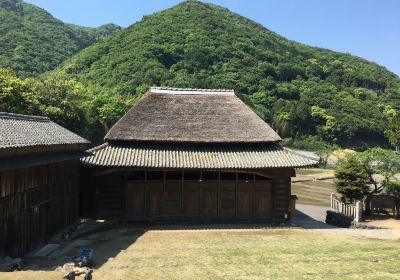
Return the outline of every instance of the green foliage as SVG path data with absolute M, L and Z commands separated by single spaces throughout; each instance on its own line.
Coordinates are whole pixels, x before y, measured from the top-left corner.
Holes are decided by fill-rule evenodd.
M 69 25 L 62 22 L 54 18 L 48 13 L 41 9 L 33 5 L 25 3 L 20 0 L 0 0 L 0 68 L 12 68 L 20 77 L 30 77 L 53 69 L 58 66 L 61 62 L 70 57 L 77 52 L 104 37 L 120 29 L 120 28 L 114 25 L 105 25 L 98 28 L 91 28 Z
M 38 104 L 39 104 L 37 108 L 41 115 L 46 116 L 55 121 L 62 126 L 66 127 L 75 132 L 81 135 L 85 135 L 87 128 L 83 125 L 87 123 L 87 108 L 85 105 L 85 101 L 89 95 L 87 89 L 77 82 L 69 79 L 64 72 L 58 72 L 39 79 L 32 79 L 26 80 L 31 92 L 34 94 Z
M 220 7 L 195 1 L 186 1 L 170 9 L 143 18 L 143 20 L 87 48 L 66 62 L 63 67 L 71 76 L 87 85 L 96 84 L 110 92 L 123 96 L 136 93 L 136 88 L 144 84 L 149 85 L 203 88 L 232 88 L 266 121 L 270 123 L 284 137 L 302 137 L 313 135 L 328 142 L 362 149 L 372 145 L 386 145 L 386 139 L 383 132 L 386 120 L 380 105 L 394 104 L 399 101 L 400 81 L 397 76 L 378 65 L 353 56 L 311 47 L 287 40 L 256 23 Z
M 400 171 L 400 155 L 390 150 L 386 150 L 381 148 L 372 148 L 361 153 L 347 154 L 345 158 L 339 161 L 335 174 L 337 178 L 336 183 L 337 190 L 347 202 L 351 202 L 365 198 L 369 200 L 372 194 L 379 193 L 385 190 L 388 191 L 396 191 L 392 188 L 397 188 L 395 184 L 397 182 L 394 175 Z M 381 175 L 383 180 L 378 181 L 375 175 Z
M 347 154 L 339 163 L 336 169 L 335 174 L 336 178 L 335 185 L 336 183 L 337 192 L 341 194 L 345 201 L 349 203 L 353 203 L 354 201 L 361 200 L 368 194 L 369 190 L 369 178 L 368 174 L 364 168 L 363 163 L 360 159 L 356 154 Z
M 390 107 L 385 109 L 385 113 L 388 119 L 388 125 L 384 132 L 385 132 L 385 135 L 388 139 L 390 144 L 395 147 L 400 145 L 400 112 Z
M 217 6 L 196 1 L 186 1 L 170 9 L 147 16 L 141 21 L 119 32 L 120 28 L 114 25 L 105 25 L 95 29 L 62 23 L 43 10 L 19 0 L 0 0 L 0 67 L 13 69 L 19 77 L 31 77 L 55 68 L 61 73 L 29 81 L 8 79 L 12 86 L 7 90 L 3 87 L 1 110 L 16 112 L 23 112 L 49 115 L 56 121 L 95 140 L 100 139 L 101 132 L 108 129 L 150 85 L 204 88 L 231 88 L 284 138 L 301 139 L 317 139 L 331 146 L 336 145 L 364 149 L 371 146 L 388 144 L 383 130 L 387 125 L 386 108 L 400 103 L 400 78 L 383 67 L 360 58 L 323 49 L 311 47 L 288 40 L 250 20 Z
M 393 151 L 380 148 L 371 148 L 359 154 L 360 159 L 363 163 L 365 170 L 370 174 L 378 174 L 384 176 L 383 184 L 391 179 L 396 173 L 400 172 L 400 155 Z M 372 177 L 371 182 L 375 180 Z
M 390 194 L 394 195 L 394 196 L 396 200 L 397 208 L 400 209 L 400 180 L 394 178 L 390 180 L 389 180 L 386 185 L 386 192 Z
M 62 126 L 91 140 L 96 143 L 100 142 L 105 133 L 111 125 L 119 119 L 136 100 L 140 95 L 129 98 L 102 92 L 99 88 L 87 87 L 74 80 L 69 79 L 65 72 L 61 72 L 53 73 L 41 78 L 32 78 L 23 80 L 17 77 L 15 73 L 10 70 L 0 69 L 0 111 L 24 114 L 29 114 L 46 116 Z
M 26 82 L 16 77 L 15 73 L 13 71 L 4 69 L 0 69 L 0 111 L 17 113 L 23 111 L 28 114 L 32 114 L 37 112 L 38 103 L 35 97 L 32 93 L 29 87 Z

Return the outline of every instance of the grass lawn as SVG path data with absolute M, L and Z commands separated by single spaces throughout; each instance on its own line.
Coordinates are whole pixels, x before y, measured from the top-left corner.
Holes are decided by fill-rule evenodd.
M 321 168 L 309 168 L 307 169 L 296 169 L 296 174 L 299 175 L 333 175 L 334 173 L 334 169 L 325 168 L 327 169 Z
M 330 199 L 331 193 L 336 193 L 336 189 L 333 178 L 328 180 L 318 181 L 308 181 L 304 182 L 292 183 L 292 188 L 291 193 L 297 195 L 298 199 L 297 203 L 304 204 L 312 205 L 316 205 L 330 207 Z
M 167 230 L 147 231 L 117 255 L 94 271 L 94 279 L 197 279 L 400 279 L 400 242 L 362 238 L 342 237 L 335 235 L 322 234 L 300 229 L 262 229 L 174 230 Z M 16 273 L 0 274 L 0 279 L 8 280 L 31 279 L 36 280 L 61 279 L 60 272 L 14 272 Z M 120 234 L 115 236 L 114 242 L 127 237 Z
M 109 261 L 95 273 L 95 279 L 400 279 L 400 243 L 395 241 L 387 241 L 362 238 L 352 238 L 329 235 L 323 235 L 300 229 L 257 229 L 255 230 L 238 230 L 150 231 L 139 237 L 135 243 L 117 256 L 115 260 Z
M 292 183 L 292 194 L 296 194 L 298 198 L 297 203 L 304 204 L 323 206 L 330 207 L 330 197 L 331 193 L 336 193 L 336 188 L 333 179 L 313 181 L 313 177 L 328 176 L 334 176 L 334 170 L 330 169 L 324 169 L 314 168 L 312 169 L 300 169 L 296 170 L 296 175 L 300 178 L 304 179 L 309 178 L 309 180 L 307 181 Z

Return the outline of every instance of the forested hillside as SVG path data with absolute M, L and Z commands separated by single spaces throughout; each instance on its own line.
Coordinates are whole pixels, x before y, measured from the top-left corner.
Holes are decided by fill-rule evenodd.
M 206 88 L 233 88 L 263 119 L 271 124 L 282 137 L 295 139 L 301 143 L 330 143 L 348 147 L 363 148 L 373 145 L 388 145 L 383 131 L 395 105 L 400 103 L 400 78 L 383 67 L 354 56 L 304 45 L 287 39 L 246 18 L 215 5 L 189 0 L 174 7 L 143 18 L 143 20 L 88 47 L 58 66 L 55 72 L 39 79 L 19 80 L 12 72 L 4 71 L 0 73 L 5 81 L 22 83 L 29 94 L 18 95 L 27 105 L 31 113 L 46 115 L 93 140 L 99 141 L 104 133 L 150 85 L 162 86 Z M 16 48 L 1 48 L 0 67 L 12 66 L 20 76 L 29 76 L 50 69 L 72 53 L 89 42 L 85 34 L 102 37 L 92 30 L 65 24 L 53 19 L 57 24 L 57 42 L 46 48 L 34 43 L 32 49 L 25 49 L 29 44 Z M 1 0 L 1 3 L 16 3 L 15 7 L 3 9 L 3 13 L 11 13 L 16 15 L 7 17 L 8 26 L 19 25 L 19 12 L 8 12 L 4 10 L 32 9 L 49 19 L 45 12 L 30 5 Z M 8 94 L 3 98 L 5 110 L 23 112 L 29 110 L 5 105 L 18 103 L 12 102 L 13 94 Z M 5 39 L 12 30 L 1 22 L 0 44 L 7 46 L 9 39 Z M 32 37 L 17 32 L 13 45 Z M 42 25 L 45 20 L 33 23 L 32 32 Z M 103 30 L 107 34 L 113 32 L 114 27 L 110 27 Z M 49 57 L 49 48 L 58 55 Z
M 20 0 L 0 0 L 0 68 L 10 68 L 16 71 L 20 77 L 24 77 L 33 76 L 53 69 L 63 61 L 82 49 L 92 44 L 102 38 L 120 30 L 120 27 L 112 24 L 108 24 L 97 28 L 89 28 L 66 24 L 56 19 L 45 11 L 33 5 L 25 3 Z
M 69 75 L 86 84 L 96 84 L 118 95 L 134 95 L 137 87 L 156 85 L 180 87 L 219 88 L 233 88 L 254 108 L 261 117 L 274 126 L 283 137 L 304 137 L 310 135 L 316 135 L 321 139 L 347 146 L 360 146 L 377 143 L 382 144 L 386 142 L 382 131 L 385 125 L 385 106 L 398 102 L 400 95 L 400 78 L 379 65 L 354 56 L 307 46 L 286 39 L 256 23 L 220 7 L 195 1 L 187 1 L 172 8 L 143 18 L 143 20 L 116 34 L 84 50 L 67 62 L 63 67 Z

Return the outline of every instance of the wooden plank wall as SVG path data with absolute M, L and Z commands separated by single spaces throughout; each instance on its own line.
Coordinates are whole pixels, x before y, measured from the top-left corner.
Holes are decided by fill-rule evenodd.
M 58 231 L 75 222 L 78 217 L 79 175 L 79 161 L 76 159 L 67 161 L 22 169 L 6 171 L 0 171 L 0 256 L 4 256 L 8 255 L 12 257 L 22 256 L 24 254 L 47 241 L 50 237 Z
M 189 180 L 183 175 L 181 180 L 174 178 L 168 180 L 168 170 L 158 179 L 149 179 L 147 174 L 140 178 L 136 178 L 129 175 L 129 171 L 124 172 L 119 171 L 97 176 L 96 203 L 95 217 L 100 219 L 116 217 L 125 217 L 134 219 L 142 217 L 156 217 L 173 219 L 178 217 L 209 218 L 261 218 L 266 217 L 281 221 L 287 219 L 290 197 L 290 178 L 255 179 L 252 174 L 242 176 L 240 179 L 238 174 L 233 173 L 233 179 L 222 179 L 217 171 L 214 180 Z M 91 200 L 88 196 L 85 200 Z

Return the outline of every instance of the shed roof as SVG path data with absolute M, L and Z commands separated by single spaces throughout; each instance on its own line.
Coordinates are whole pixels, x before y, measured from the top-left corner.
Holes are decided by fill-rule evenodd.
M 278 134 L 237 97 L 232 90 L 188 89 L 166 88 L 151 88 L 109 131 L 105 137 L 105 141 L 145 141 L 199 143 L 275 143 L 281 140 Z
M 247 145 L 186 145 L 150 144 L 145 145 L 138 143 L 122 144 L 110 143 L 106 143 L 88 151 L 91 155 L 82 158 L 81 161 L 84 165 L 116 167 L 149 168 L 174 169 L 221 169 L 226 170 L 231 169 L 241 170 L 276 168 L 296 168 L 313 166 L 318 164 L 318 159 L 300 155 L 277 144 Z
M 31 116 L 15 114 L 0 112 L 0 149 L 9 148 L 14 148 L 32 146 L 41 146 L 65 144 L 85 144 L 90 142 L 87 140 L 56 124 L 49 119 L 45 117 Z

